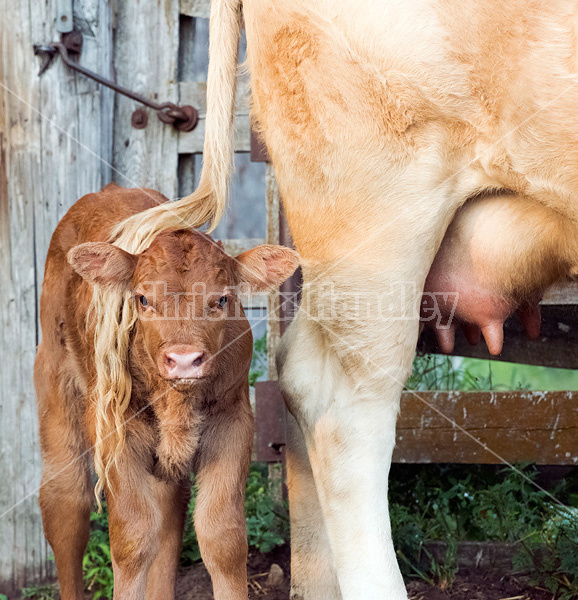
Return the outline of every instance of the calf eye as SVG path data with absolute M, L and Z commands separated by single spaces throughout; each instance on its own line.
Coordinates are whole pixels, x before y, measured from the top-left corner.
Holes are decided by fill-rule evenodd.
M 142 307 L 148 307 L 149 305 L 147 298 L 143 295 L 140 295 L 139 298 L 140 303 Z
M 223 296 L 219 298 L 218 303 L 219 308 L 223 309 L 225 306 L 227 302 L 227 297 L 225 296 Z

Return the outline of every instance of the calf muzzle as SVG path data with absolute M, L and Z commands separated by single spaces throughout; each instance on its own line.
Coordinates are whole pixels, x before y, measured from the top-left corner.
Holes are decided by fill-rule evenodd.
M 164 378 L 170 380 L 191 380 L 200 379 L 206 376 L 210 366 L 210 356 L 205 350 L 186 345 L 179 345 L 170 347 L 161 352 L 158 362 L 159 373 Z

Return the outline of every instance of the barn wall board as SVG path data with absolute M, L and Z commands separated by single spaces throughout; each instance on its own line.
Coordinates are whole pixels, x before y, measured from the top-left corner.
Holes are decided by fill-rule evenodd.
M 0 0 L 0 268 L 2 287 L 0 314 L 0 505 L 0 593 L 8 593 L 53 574 L 53 562 L 49 560 L 50 550 L 44 538 L 38 502 L 41 466 L 37 431 L 38 427 L 32 374 L 35 349 L 40 337 L 37 309 L 45 257 L 51 235 L 58 221 L 71 204 L 82 195 L 99 188 L 110 179 L 113 95 L 86 79 L 71 72 L 58 60 L 39 78 L 40 59 L 33 54 L 33 43 L 45 44 L 57 40 L 54 3 L 29 0 Z M 110 3 L 97 0 L 80 0 L 75 3 L 75 23 L 84 33 L 83 64 L 104 74 L 111 74 L 112 16 Z

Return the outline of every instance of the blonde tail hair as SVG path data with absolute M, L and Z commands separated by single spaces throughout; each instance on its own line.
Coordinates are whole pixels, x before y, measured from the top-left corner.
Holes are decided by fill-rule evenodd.
M 241 32 L 241 0 L 211 0 L 209 63 L 207 83 L 207 109 L 202 171 L 198 188 L 190 195 L 175 202 L 163 204 L 132 216 L 119 224 L 113 231 L 111 238 L 116 245 L 134 254 L 143 252 L 160 232 L 169 229 L 198 227 L 209 222 L 211 231 L 218 223 L 226 207 L 233 154 L 233 128 L 239 43 Z M 96 405 L 96 426 L 95 467 L 99 479 L 95 491 L 98 500 L 105 483 L 110 488 L 109 469 L 117 463 L 125 442 L 125 413 L 129 405 L 132 391 L 128 354 L 131 332 L 137 317 L 129 294 L 115 288 L 95 288 L 89 313 L 95 332 L 95 352 L 96 380 L 93 392 L 93 400 Z
M 198 227 L 210 221 L 210 231 L 217 225 L 226 207 L 233 152 L 233 130 L 239 39 L 241 34 L 240 0 L 213 0 L 211 4 L 209 58 L 207 85 L 207 109 L 202 171 L 199 186 L 192 194 L 175 202 L 163 204 L 133 216 L 118 225 L 113 233 L 117 245 L 130 252 L 137 253 L 147 248 L 158 233 L 167 229 Z

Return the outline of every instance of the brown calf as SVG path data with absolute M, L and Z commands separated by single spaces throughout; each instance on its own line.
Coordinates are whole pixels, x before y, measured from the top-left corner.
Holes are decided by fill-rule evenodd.
M 91 482 L 91 450 L 100 442 L 110 465 L 103 483 L 110 510 L 110 538 L 115 580 L 114 599 L 170 599 L 173 595 L 191 472 L 195 472 L 199 489 L 194 522 L 202 555 L 213 581 L 215 599 L 224 600 L 247 599 L 246 564 L 247 545 L 244 516 L 244 488 L 251 452 L 253 425 L 249 398 L 248 375 L 252 350 L 251 331 L 235 291 L 242 282 L 255 291 L 279 284 L 295 270 L 298 258 L 292 250 L 274 246 L 260 246 L 233 259 L 208 236 L 193 230 L 177 230 L 161 233 L 147 250 L 136 257 L 106 242 L 113 227 L 121 220 L 166 200 L 158 192 L 123 189 L 112 185 L 80 199 L 63 218 L 53 235 L 48 253 L 41 302 L 42 341 L 38 349 L 35 370 L 43 461 L 43 476 L 40 498 L 45 534 L 54 551 L 63 600 L 83 599 L 82 558 L 89 534 L 89 515 L 94 499 Z M 124 414 L 124 447 L 116 455 L 108 447 L 117 434 L 112 430 L 99 441 L 96 426 L 99 409 L 91 394 L 95 379 L 94 324 L 87 313 L 95 285 L 120 287 L 131 292 L 139 314 L 131 330 L 127 361 L 133 390 Z

